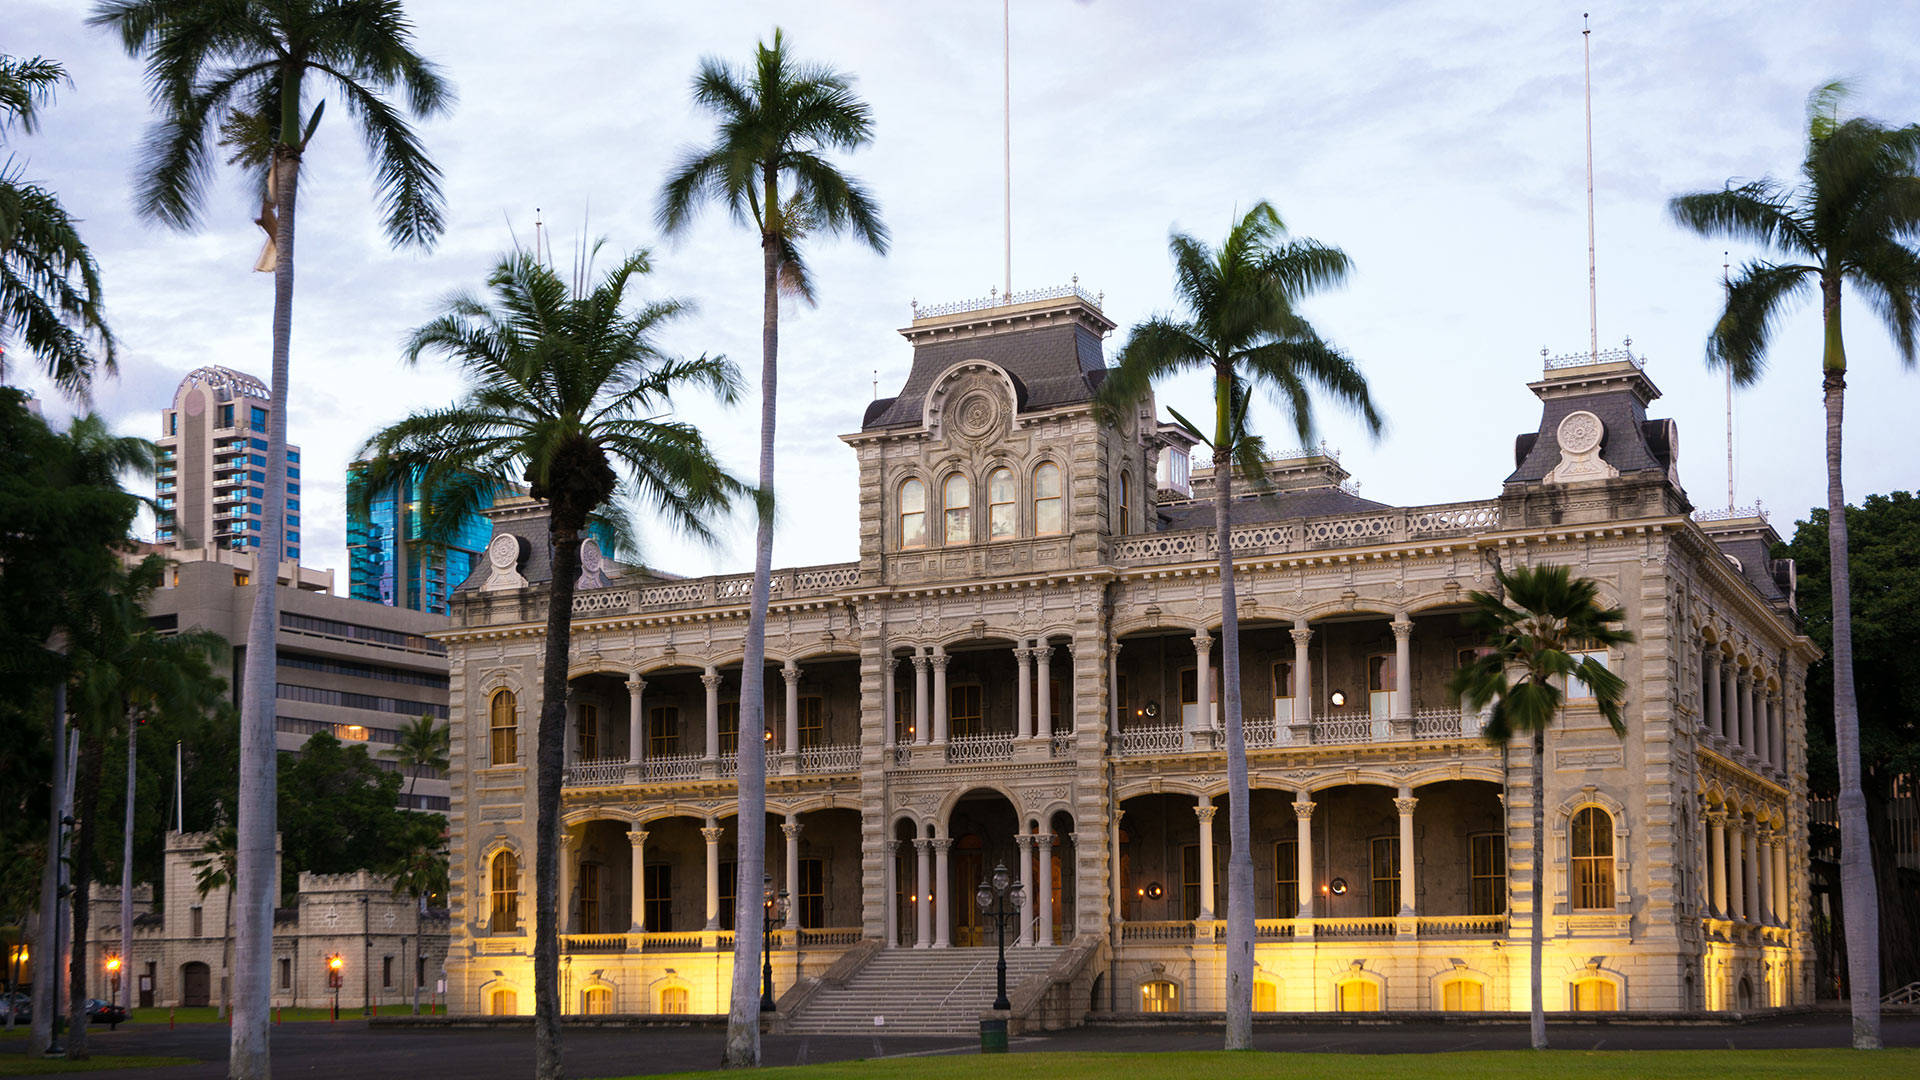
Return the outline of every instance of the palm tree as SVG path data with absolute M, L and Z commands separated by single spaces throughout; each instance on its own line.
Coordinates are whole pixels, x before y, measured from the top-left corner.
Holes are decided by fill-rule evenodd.
M 1858 714 L 1853 670 L 1848 546 L 1842 473 L 1843 402 L 1847 370 L 1842 324 L 1843 287 L 1858 289 L 1890 333 L 1904 368 L 1915 366 L 1920 297 L 1920 124 L 1891 129 L 1869 118 L 1839 119 L 1839 107 L 1848 89 L 1836 81 L 1817 88 L 1809 97 L 1803 183 L 1792 187 L 1769 178 L 1676 197 L 1668 205 L 1675 222 L 1702 235 L 1747 241 L 1780 252 L 1786 261 L 1750 260 L 1727 286 L 1725 306 L 1706 344 L 1706 361 L 1744 387 L 1758 381 L 1773 332 L 1789 306 L 1817 290 L 1823 319 L 1822 380 L 1826 417 L 1826 454 L 1833 639 L 1832 662 L 1836 751 L 1838 758 L 1842 888 L 1855 1049 L 1881 1047 L 1878 906 L 1861 771 Z
M 676 393 L 705 389 L 729 404 L 738 396 L 738 373 L 725 358 L 682 359 L 663 354 L 654 341 L 657 330 L 689 309 L 677 300 L 630 304 L 629 289 L 651 269 L 644 250 L 625 258 L 587 291 L 583 280 L 570 289 L 555 272 L 524 251 L 503 258 L 489 278 L 493 304 L 468 294 L 452 297 L 443 315 L 414 331 L 405 355 L 410 364 L 431 351 L 463 367 L 470 384 L 465 398 L 448 407 L 414 415 L 376 434 L 360 451 L 368 460 L 360 498 L 409 476 L 425 494 L 429 527 L 446 528 L 508 486 L 524 480 L 533 498 L 548 504 L 552 565 L 535 766 L 537 811 L 535 981 L 537 1076 L 554 1080 L 561 1075 L 558 927 L 559 813 L 566 725 L 571 614 L 583 532 L 593 519 L 611 522 L 616 537 L 630 534 L 622 504 L 634 496 L 692 537 L 712 539 L 709 524 L 739 488 L 721 468 L 698 430 L 672 417 Z
M 450 726 L 438 723 L 431 714 L 424 714 L 399 729 L 397 744 L 383 752 L 383 756 L 394 762 L 408 777 L 407 796 L 411 804 L 414 786 L 421 774 L 430 772 L 444 773 L 449 764 L 450 748 Z
M 1470 664 L 1455 671 L 1449 691 L 1461 699 L 1463 709 L 1477 712 L 1492 706 L 1484 731 L 1488 742 L 1504 746 L 1516 732 L 1531 735 L 1532 872 L 1528 881 L 1531 933 L 1531 1036 L 1534 1049 L 1546 1049 L 1542 975 L 1544 913 L 1541 907 L 1545 821 L 1544 782 L 1544 738 L 1563 705 L 1565 681 L 1576 678 L 1587 687 L 1598 709 L 1619 736 L 1626 734 L 1621 712 L 1626 683 L 1595 656 L 1575 657 L 1580 650 L 1610 647 L 1634 641 L 1633 633 L 1618 626 L 1626 619 L 1623 609 L 1599 607 L 1597 586 L 1591 579 L 1574 577 L 1566 566 L 1545 565 L 1506 572 L 1494 567 L 1498 592 L 1472 592 L 1473 609 L 1463 619 L 1470 630 L 1485 636 L 1487 650 Z
M 238 875 L 237 834 L 235 828 L 222 822 L 218 824 L 202 847 L 200 855 L 193 863 L 197 895 L 203 901 L 215 891 L 225 891 L 223 938 L 223 967 L 222 996 L 219 1008 L 221 1017 L 227 1016 L 232 994 L 231 957 L 234 946 L 233 922 L 234 890 Z
M 737 223 L 751 223 L 760 236 L 763 272 L 762 370 L 756 554 L 742 671 L 740 731 L 760 731 L 764 725 L 764 652 L 772 557 L 779 300 L 783 293 L 814 304 L 816 293 L 799 245 L 812 233 L 847 233 L 883 255 L 890 239 L 876 203 L 858 181 L 842 173 L 826 156 L 830 150 L 853 151 L 872 141 L 871 109 L 852 90 L 852 78 L 829 67 L 799 62 L 789 53 L 783 33 L 776 28 L 771 45 L 759 44 L 751 70 L 737 70 L 715 57 L 704 58 L 693 84 L 694 102 L 717 118 L 719 130 L 713 145 L 688 151 L 662 188 L 656 219 L 668 235 L 684 232 L 703 203 L 721 203 Z M 765 834 L 765 773 L 763 748 L 755 741 L 741 740 L 737 770 L 737 925 L 747 925 L 757 908 L 763 873 Z M 760 939 L 755 934 L 736 934 L 725 1062 L 730 1066 L 758 1066 Z
M 4 352 L 15 337 L 40 360 L 48 376 L 68 395 L 85 396 L 96 366 L 110 373 L 116 371 L 115 342 L 103 318 L 98 266 L 78 233 L 75 222 L 51 191 L 26 181 L 10 161 L 0 168 L 0 384 L 6 378 Z M 0 54 L 0 137 L 16 124 L 26 134 L 37 128 L 40 107 L 50 102 L 58 85 L 70 82 L 62 64 L 39 57 L 23 58 Z M 100 347 L 97 362 L 90 345 Z
M 394 895 L 406 894 L 416 900 L 415 958 L 420 958 L 429 897 L 444 897 L 449 887 L 449 860 L 446 831 L 443 823 L 430 829 L 418 828 L 410 835 L 411 842 L 390 867 Z M 421 980 L 417 977 L 414 981 L 412 1008 L 414 1015 L 419 1015 Z M 421 819 L 422 824 L 443 820 L 436 816 Z
M 1177 412 L 1173 414 L 1194 438 L 1213 447 L 1215 530 L 1222 603 L 1222 678 L 1227 746 L 1229 794 L 1227 1049 L 1251 1046 L 1254 913 L 1248 783 L 1241 702 L 1239 645 L 1234 570 L 1229 538 L 1233 474 L 1236 469 L 1256 484 L 1263 479 L 1264 441 L 1250 430 L 1249 408 L 1253 389 L 1265 389 L 1287 413 L 1302 441 L 1312 440 L 1312 391 L 1316 388 L 1355 411 L 1376 436 L 1383 427 L 1364 379 L 1351 359 L 1324 341 L 1296 308 L 1310 293 L 1343 282 L 1350 264 L 1343 252 L 1308 239 L 1290 240 L 1276 211 L 1262 200 L 1236 223 L 1217 252 L 1192 236 L 1176 233 L 1168 241 L 1185 318 L 1159 314 L 1134 326 L 1096 401 L 1103 422 L 1111 424 L 1148 394 L 1154 380 L 1193 368 L 1211 371 L 1215 385 L 1215 424 L 1211 439 Z
M 330 96 L 342 101 L 369 153 L 386 235 L 393 244 L 431 247 L 444 226 L 438 172 L 406 118 L 387 98 L 398 91 L 415 117 L 431 116 L 451 106 L 452 89 L 413 46 L 413 31 L 399 0 L 100 0 L 89 22 L 115 32 L 131 57 L 145 56 L 151 102 L 159 117 L 147 140 L 136 205 L 143 215 L 183 230 L 198 225 L 218 142 L 234 143 L 234 129 L 259 124 L 262 136 L 244 141 L 235 159 L 262 195 L 261 227 L 269 231 L 275 282 L 266 490 L 271 493 L 261 538 L 262 580 L 274 581 L 273 565 L 283 557 L 287 395 L 291 340 L 297 183 L 303 156 Z M 270 1070 L 268 1050 L 275 821 L 274 646 L 278 623 L 277 589 L 258 589 L 249 629 L 243 686 L 239 807 L 240 875 L 235 887 L 243 910 L 237 946 L 240 1008 L 232 1034 L 229 1069 L 234 1077 L 266 1077 Z M 304 111 L 307 96 L 317 99 L 310 114 Z

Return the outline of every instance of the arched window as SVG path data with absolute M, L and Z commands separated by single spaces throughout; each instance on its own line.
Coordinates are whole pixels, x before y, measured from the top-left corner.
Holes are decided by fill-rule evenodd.
M 1118 514 L 1114 529 L 1117 534 L 1126 535 L 1130 530 L 1133 503 L 1132 480 L 1130 472 L 1124 470 L 1119 474 L 1118 491 Z
M 1443 1011 L 1480 1011 L 1484 1009 L 1484 989 L 1482 983 L 1475 979 L 1456 978 L 1444 982 L 1441 987 L 1441 1004 Z
M 927 544 L 926 525 L 926 487 L 923 481 L 916 479 L 907 479 L 899 488 L 899 511 L 901 548 L 923 547 Z
M 1278 983 L 1267 979 L 1256 979 L 1254 983 L 1252 1008 L 1254 1012 L 1278 1012 Z
M 1589 977 L 1577 980 L 1570 984 L 1569 991 L 1570 1004 L 1573 1011 L 1615 1011 L 1619 1008 L 1616 984 L 1611 980 L 1599 977 Z
M 968 478 L 963 473 L 955 473 L 948 476 L 943 485 L 944 526 L 943 543 L 951 545 L 969 543 L 971 539 L 971 487 Z
M 517 856 L 511 851 L 501 851 L 495 855 L 492 861 L 490 879 L 490 931 L 497 933 L 513 933 L 518 927 L 519 872 Z
M 989 540 L 1013 538 L 1017 533 L 1017 493 L 1013 470 L 1000 466 L 989 473 L 987 483 Z
M 1035 535 L 1057 534 L 1063 531 L 1062 494 L 1061 472 L 1057 464 L 1049 462 L 1040 464 L 1034 471 L 1033 512 L 1033 530 Z
M 1379 984 L 1367 978 L 1351 978 L 1340 982 L 1336 985 L 1337 999 L 1337 1012 L 1380 1011 L 1380 991 Z
M 490 701 L 490 764 L 497 766 L 515 764 L 517 760 L 517 696 L 510 690 L 502 689 L 495 692 Z
M 1574 815 L 1570 837 L 1573 908 L 1589 910 L 1612 910 L 1615 906 L 1613 825 L 1609 814 L 1598 806 L 1587 806 Z
M 1179 1011 L 1179 989 L 1176 983 L 1163 980 L 1145 982 L 1141 988 L 1142 1012 L 1161 1013 Z
M 602 986 L 588 987 L 582 994 L 582 1012 L 589 1015 L 603 1015 L 612 1013 L 612 992 L 610 988 Z
M 664 1014 L 686 1014 L 689 1010 L 689 991 L 684 987 L 671 986 L 660 989 L 660 1012 Z
M 498 988 L 491 993 L 489 1001 L 489 1014 L 497 1016 L 509 1016 L 518 1014 L 516 990 L 504 988 Z

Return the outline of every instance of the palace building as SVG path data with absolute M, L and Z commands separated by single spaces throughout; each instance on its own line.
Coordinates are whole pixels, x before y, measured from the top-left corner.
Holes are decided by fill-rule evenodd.
M 574 606 L 561 883 L 566 1012 L 724 1013 L 731 958 L 735 913 L 735 761 L 741 737 L 764 742 L 768 772 L 766 868 L 791 909 L 772 946 L 781 1022 L 796 1030 L 968 1031 L 991 995 L 993 930 L 974 900 L 981 881 L 1003 865 L 1026 893 L 1008 948 L 1016 1028 L 1075 1024 L 1091 1013 L 1223 1010 L 1227 790 L 1212 473 L 1149 400 L 1111 427 L 1092 408 L 1112 323 L 1078 287 L 914 311 L 911 372 L 897 396 L 873 402 L 846 443 L 860 462 L 859 559 L 775 571 L 767 634 L 766 731 L 740 732 L 739 686 L 750 577 L 663 578 L 604 562 L 590 541 Z M 1281 457 L 1232 505 L 1257 921 L 1255 1008 L 1262 1011 L 1526 1010 L 1531 922 L 1544 919 L 1546 1008 L 1650 1013 L 1757 1010 L 1811 1001 L 1803 684 L 1815 647 L 1797 630 L 1792 563 L 1769 558 L 1775 536 L 1758 512 L 1694 513 L 1678 477 L 1676 427 L 1646 412 L 1659 393 L 1638 359 L 1621 351 L 1549 360 L 1533 388 L 1543 412 L 1483 501 L 1395 507 L 1364 499 L 1324 448 Z M 532 1011 L 534 751 L 548 577 L 544 507 L 523 499 L 495 506 L 489 557 L 455 594 L 450 631 L 452 887 L 448 1001 L 457 1013 Z M 1622 739 L 1576 686 L 1548 741 L 1544 791 L 1529 790 L 1529 744 L 1491 745 L 1446 689 L 1451 672 L 1481 647 L 1461 622 L 1472 591 L 1493 586 L 1493 567 L 1569 564 L 1625 612 L 1636 641 L 1600 655 L 1629 685 Z M 1534 800 L 1545 800 L 1546 835 L 1531 833 Z

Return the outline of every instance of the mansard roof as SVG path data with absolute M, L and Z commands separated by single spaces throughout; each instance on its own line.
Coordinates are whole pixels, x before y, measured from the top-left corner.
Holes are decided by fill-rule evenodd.
M 1229 510 L 1230 524 L 1234 526 L 1319 516 L 1372 511 L 1391 508 L 1387 504 L 1365 499 L 1338 487 L 1326 487 L 1236 496 Z M 1162 530 L 1168 531 L 1207 527 L 1214 524 L 1214 505 L 1211 499 L 1161 506 L 1159 513 Z

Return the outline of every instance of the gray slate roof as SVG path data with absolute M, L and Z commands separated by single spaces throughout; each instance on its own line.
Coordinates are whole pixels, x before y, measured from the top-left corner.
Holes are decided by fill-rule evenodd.
M 1264 494 L 1248 497 L 1236 496 L 1229 511 L 1230 525 L 1242 525 L 1347 513 L 1361 513 L 1391 508 L 1386 504 L 1362 498 L 1335 487 L 1328 487 Z M 1214 505 L 1207 501 L 1162 508 L 1159 515 L 1162 530 L 1178 530 L 1209 527 L 1214 524 Z
M 938 376 L 954 364 L 967 360 L 986 360 L 1006 370 L 1015 382 L 1018 409 L 1023 412 L 1089 402 L 1106 373 L 1100 336 L 1084 326 L 1067 324 L 949 341 L 932 340 L 916 347 L 912 367 L 900 395 L 871 403 L 862 422 L 863 431 L 920 424 L 925 398 Z

